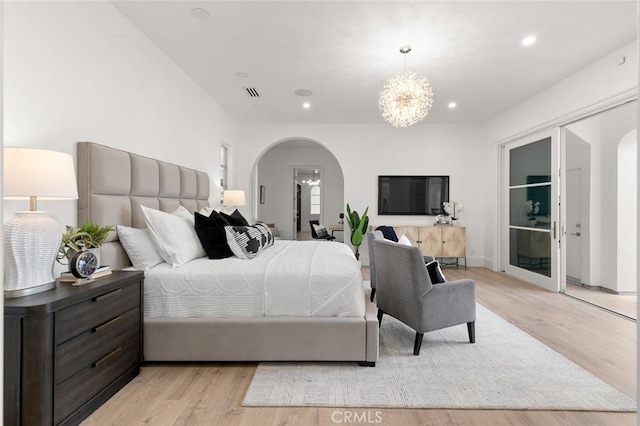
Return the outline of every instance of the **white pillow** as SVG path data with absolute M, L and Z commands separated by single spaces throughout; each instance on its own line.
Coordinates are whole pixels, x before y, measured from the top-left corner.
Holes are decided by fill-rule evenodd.
M 412 245 L 409 239 L 404 234 L 398 239 L 398 243 L 401 244 L 408 246 L 412 246 Z
M 164 260 L 156 248 L 147 228 L 134 228 L 118 225 L 116 228 L 120 242 L 136 270 L 145 270 L 164 262 Z
M 193 214 L 188 211 L 185 207 L 181 205 L 173 212 L 171 214 L 184 218 L 191 221 L 193 223 L 194 223 L 195 219 Z
M 214 210 L 214 209 L 208 206 L 204 206 L 199 212 L 200 214 L 204 216 L 209 217 Z
M 187 210 L 188 217 L 185 217 L 180 208 L 171 214 L 143 206 L 141 206 L 149 232 L 158 251 L 164 260 L 175 268 L 194 259 L 205 256 L 206 254 L 201 244 L 194 227 L 194 222 Z

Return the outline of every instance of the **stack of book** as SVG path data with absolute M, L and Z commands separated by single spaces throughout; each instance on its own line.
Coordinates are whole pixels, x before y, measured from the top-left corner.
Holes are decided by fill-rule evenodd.
M 108 265 L 104 265 L 99 267 L 89 276 L 84 280 L 94 280 L 101 277 L 109 275 L 113 272 Z M 63 283 L 74 283 L 80 279 L 76 277 L 69 271 L 61 273 L 60 282 Z

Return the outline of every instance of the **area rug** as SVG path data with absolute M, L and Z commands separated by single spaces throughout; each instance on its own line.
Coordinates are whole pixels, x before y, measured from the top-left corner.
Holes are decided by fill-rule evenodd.
M 260 363 L 243 402 L 242 406 L 302 406 L 479 409 L 635 411 L 636 401 L 602 381 L 492 312 L 478 304 L 476 327 L 476 343 L 469 345 L 466 324 L 425 334 L 420 355 L 412 355 L 415 332 L 389 316 L 384 317 L 380 335 L 380 356 L 375 368 L 363 367 L 354 362 L 334 363 L 309 362 L 303 363 Z

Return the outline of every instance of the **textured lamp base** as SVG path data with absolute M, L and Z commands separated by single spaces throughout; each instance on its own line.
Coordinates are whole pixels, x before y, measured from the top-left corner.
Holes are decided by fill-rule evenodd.
M 17 297 L 39 291 L 48 290 L 42 286 L 55 285 L 53 274 L 53 265 L 59 246 L 62 233 L 62 229 L 46 212 L 34 211 L 16 212 L 14 217 L 9 220 L 4 226 L 5 297 L 12 297 L 7 296 L 7 292 L 16 293 L 13 297 Z M 38 289 L 31 292 L 32 288 Z
M 4 298 L 7 299 L 16 298 L 34 294 L 56 288 L 56 281 L 44 284 L 28 288 L 15 290 L 4 290 Z

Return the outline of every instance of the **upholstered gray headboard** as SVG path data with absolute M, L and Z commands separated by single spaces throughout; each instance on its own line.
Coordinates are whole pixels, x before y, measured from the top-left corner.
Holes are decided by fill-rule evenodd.
M 210 183 L 207 173 L 138 155 L 90 142 L 78 142 L 77 148 L 78 186 L 79 191 L 78 212 L 78 224 L 90 220 L 102 226 L 111 224 L 142 228 L 146 226 L 140 206 L 142 205 L 171 213 L 181 205 L 193 212 L 209 205 Z M 131 264 L 118 240 L 116 232 L 111 232 L 107 242 L 101 248 L 101 263 L 107 265 L 114 269 L 121 269 Z

